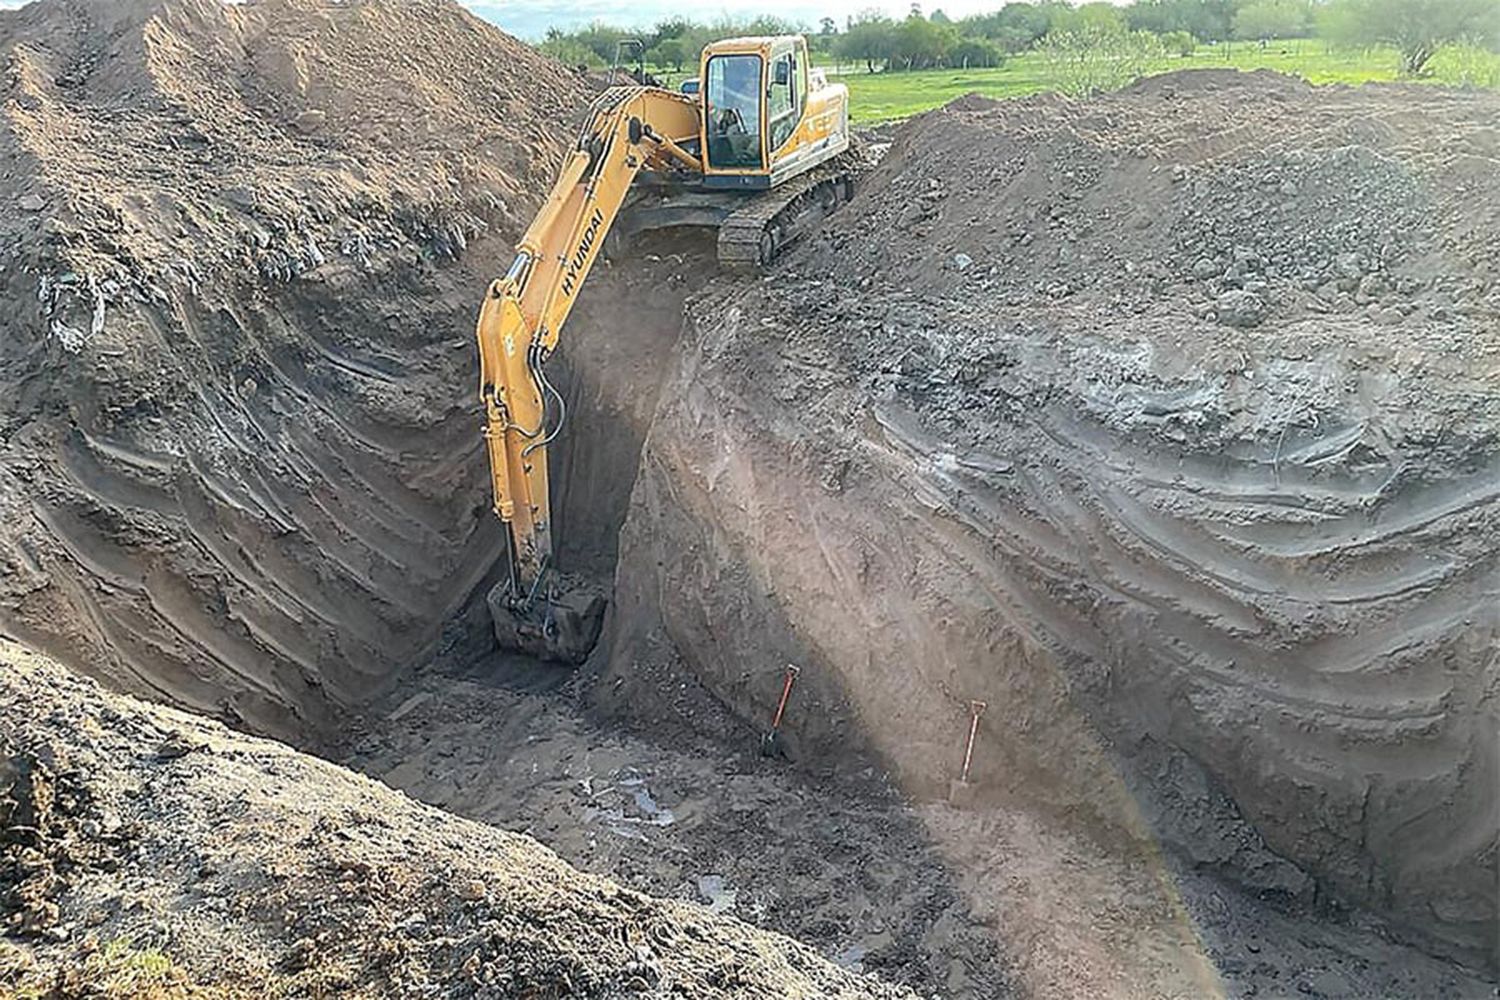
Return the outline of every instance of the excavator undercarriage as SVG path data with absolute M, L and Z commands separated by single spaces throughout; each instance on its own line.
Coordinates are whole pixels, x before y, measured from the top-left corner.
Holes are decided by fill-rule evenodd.
M 771 190 L 749 196 L 741 192 L 686 189 L 647 178 L 640 182 L 638 194 L 628 204 L 614 228 L 608 251 L 613 257 L 627 252 L 631 238 L 644 232 L 694 227 L 717 231 L 717 258 L 721 268 L 749 273 L 768 266 L 852 197 L 858 166 L 857 153 L 848 152 Z

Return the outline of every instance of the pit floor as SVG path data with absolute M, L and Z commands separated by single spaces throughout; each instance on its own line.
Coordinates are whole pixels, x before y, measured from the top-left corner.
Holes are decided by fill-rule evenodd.
M 531 834 L 575 866 L 650 893 L 691 900 L 807 942 L 834 961 L 910 985 L 924 994 L 954 997 L 1355 997 L 1396 996 L 1495 997 L 1496 985 L 1463 968 L 1399 943 L 1377 922 L 1336 909 L 1288 909 L 1253 897 L 1212 877 L 1184 872 L 1161 855 L 1125 858 L 1022 806 L 972 807 L 905 801 L 874 771 L 834 780 L 759 753 L 758 733 L 746 728 L 717 739 L 675 731 L 635 732 L 588 717 L 567 674 L 498 655 L 471 667 L 435 662 L 358 720 L 334 756 L 419 800 L 476 820 Z

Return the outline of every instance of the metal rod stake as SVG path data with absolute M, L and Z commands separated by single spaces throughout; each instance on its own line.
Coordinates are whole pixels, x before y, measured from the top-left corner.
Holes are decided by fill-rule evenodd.
M 970 702 L 971 718 L 964 759 L 960 778 L 960 782 L 967 783 L 969 776 L 980 717 L 987 706 L 985 702 L 975 700 Z

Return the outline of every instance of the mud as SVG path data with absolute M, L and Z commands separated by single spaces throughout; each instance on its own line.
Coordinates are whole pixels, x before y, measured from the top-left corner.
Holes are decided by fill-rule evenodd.
M 467 666 L 451 657 L 420 671 L 352 727 L 346 763 L 445 810 L 533 835 L 583 871 L 610 875 L 651 893 L 714 908 L 811 945 L 827 958 L 933 997 L 1231 997 L 1307 995 L 1335 998 L 1414 996 L 1489 997 L 1495 986 L 1485 977 L 1391 940 L 1387 926 L 1357 912 L 1278 905 L 1208 876 L 1164 852 L 1100 842 L 1016 797 L 982 809 L 959 802 L 914 802 L 876 769 L 820 776 L 817 760 L 784 761 L 760 755 L 760 727 L 738 721 L 688 677 L 656 677 L 658 706 L 647 723 L 628 729 L 586 710 L 588 678 L 569 681 L 537 665 L 502 659 Z M 979 754 L 989 752 L 990 731 L 982 730 Z M 695 719 L 699 733 L 667 716 Z

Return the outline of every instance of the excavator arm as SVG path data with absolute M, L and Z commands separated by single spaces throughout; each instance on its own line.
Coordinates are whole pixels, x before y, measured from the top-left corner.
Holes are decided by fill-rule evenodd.
M 581 662 L 597 638 L 604 600 L 582 583 L 563 579 L 553 564 L 553 529 L 548 477 L 548 446 L 557 436 L 565 418 L 565 401 L 546 378 L 545 365 L 558 346 L 561 331 L 638 173 L 645 168 L 664 169 L 674 161 L 701 173 L 702 163 L 683 146 L 700 135 L 700 107 L 692 97 L 650 87 L 614 87 L 600 95 L 547 200 L 521 240 L 509 271 L 490 286 L 479 315 L 477 334 L 481 366 L 480 391 L 496 513 L 509 529 L 509 575 L 489 596 L 501 644 L 550 659 Z

